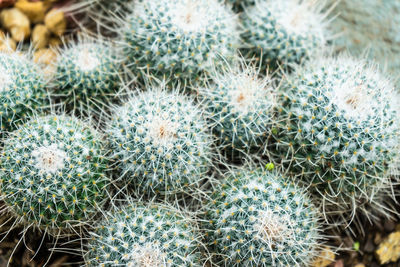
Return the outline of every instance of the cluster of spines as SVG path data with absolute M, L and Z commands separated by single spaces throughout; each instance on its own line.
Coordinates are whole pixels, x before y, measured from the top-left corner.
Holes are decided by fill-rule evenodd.
M 88 252 L 85 256 L 85 260 L 88 266 L 99 266 L 106 267 L 118 265 L 132 267 L 140 266 L 144 267 L 167 266 L 201 266 L 200 243 L 201 237 L 196 225 L 191 219 L 180 211 L 158 204 L 132 204 L 125 207 L 119 208 L 112 213 L 108 213 L 104 221 L 99 223 L 96 230 L 91 233 L 91 239 L 88 246 Z
M 378 192 L 390 185 L 390 166 L 397 157 L 400 131 L 399 120 L 398 101 L 391 83 L 371 66 L 364 62 L 342 56 L 336 59 L 326 59 L 314 62 L 304 69 L 299 69 L 288 81 L 283 92 L 282 106 L 280 112 L 276 149 L 281 162 L 297 177 L 301 177 L 304 182 L 311 185 L 315 192 L 325 200 L 326 208 L 336 213 L 354 210 L 365 202 L 374 202 Z
M 104 147 L 99 134 L 93 129 L 77 119 L 65 116 L 55 116 L 50 116 L 34 118 L 11 134 L 5 142 L 4 149 L 1 156 L 1 188 L 2 199 L 21 223 L 33 224 L 52 233 L 60 231 L 68 231 L 74 227 L 88 223 L 105 201 L 105 188 L 109 183 L 109 179 L 104 175 L 107 168 L 107 162 L 104 156 Z
M 113 154 L 113 158 L 117 161 L 124 180 L 133 184 L 142 192 L 170 194 L 189 190 L 198 186 L 208 169 L 211 161 L 211 138 L 206 124 L 201 115 L 201 109 L 188 98 L 177 93 L 154 89 L 149 89 L 149 91 L 135 95 L 122 106 L 113 110 L 114 115 L 107 130 L 108 138 Z
M 203 227 L 207 230 L 206 242 L 214 256 L 216 262 L 225 266 L 302 266 L 310 262 L 315 255 L 315 251 L 320 238 L 317 213 L 304 192 L 295 186 L 288 183 L 282 175 L 274 171 L 259 169 L 254 170 L 238 169 L 227 174 L 210 198 Z
M 133 12 L 128 15 L 124 23 L 122 38 L 126 41 L 125 53 L 127 64 L 133 71 L 135 75 L 147 76 L 174 81 L 178 80 L 184 84 L 189 85 L 203 78 L 204 74 L 209 73 L 224 60 L 229 60 L 233 58 L 239 41 L 239 36 L 237 28 L 237 22 L 233 13 L 225 6 L 217 0 L 206 0 L 202 1 L 188 0 L 161 0 L 159 1 L 144 1 L 136 3 Z

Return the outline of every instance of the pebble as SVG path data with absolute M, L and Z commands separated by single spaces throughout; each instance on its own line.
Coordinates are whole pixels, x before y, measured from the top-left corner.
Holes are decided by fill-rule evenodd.
M 37 24 L 34 28 L 32 32 L 32 38 L 31 36 L 33 46 L 37 49 L 45 48 L 49 44 L 50 36 L 51 33 L 50 32 L 45 25 L 41 24 Z
M 15 5 L 15 7 L 22 11 L 29 19 L 33 24 L 39 23 L 43 23 L 47 11 L 50 7 L 50 4 L 41 1 L 33 2 L 26 0 L 18 0 L 18 1 Z
M 30 22 L 27 16 L 17 8 L 12 8 L 10 9 L 5 9 L 0 12 L 0 20 L 4 28 L 8 30 L 10 33 L 12 37 L 16 42 L 20 42 L 26 39 L 30 36 L 31 31 L 30 26 Z
M 8 36 L 2 31 L 0 31 L 0 51 L 3 52 L 11 52 L 16 50 L 16 43 L 13 39 Z
M 61 36 L 65 33 L 67 25 L 67 22 L 64 14 L 61 10 L 53 9 L 47 13 L 44 20 L 46 26 L 51 32 L 57 36 Z
M 377 258 L 378 258 L 381 264 L 385 264 L 389 262 L 393 262 L 397 261 L 400 257 L 400 231 L 398 231 L 390 234 L 378 247 L 376 251 Z
M 311 265 L 311 267 L 325 267 L 329 265 L 335 261 L 335 255 L 333 251 L 328 247 L 324 247 L 321 253 L 320 254 L 314 261 Z

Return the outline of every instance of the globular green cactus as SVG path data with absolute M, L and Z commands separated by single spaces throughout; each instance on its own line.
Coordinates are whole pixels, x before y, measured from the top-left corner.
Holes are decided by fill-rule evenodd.
M 398 71 L 400 64 L 397 59 L 400 55 L 400 2 L 396 0 L 361 0 L 360 2 L 328 0 L 329 6 L 335 6 L 331 13 L 334 18 L 330 24 L 331 31 L 338 36 L 332 40 L 333 46 L 337 51 L 349 51 L 354 56 L 366 57 L 379 63 L 383 70 L 389 72 L 393 77 L 400 78 Z
M 181 212 L 161 205 L 151 205 L 133 204 L 113 213 L 108 214 L 103 222 L 100 222 L 96 230 L 91 234 L 92 238 L 89 242 L 88 251 L 84 258 L 88 266 L 99 266 L 103 267 L 120 266 L 134 267 L 138 266 L 147 267 L 170 266 L 202 266 L 200 263 L 200 236 L 195 223 Z
M 205 122 L 202 117 L 200 109 L 189 99 L 174 92 L 168 93 L 164 90 L 149 89 L 150 90 L 133 97 L 122 106 L 115 109 L 113 117 L 107 130 L 113 156 L 118 161 L 124 180 L 131 182 L 142 192 L 170 194 L 181 190 L 189 191 L 191 187 L 196 187 L 203 177 L 203 173 L 207 172 L 211 153 L 210 147 L 212 141 Z
M 319 246 L 320 234 L 316 209 L 311 205 L 305 193 L 300 189 L 287 183 L 283 176 L 274 171 L 259 169 L 254 170 L 238 169 L 228 173 L 220 186 L 216 188 L 209 202 L 205 224 L 207 232 L 206 238 L 210 251 L 215 255 L 218 266 L 307 266 L 315 255 L 315 251 Z
M 201 91 L 201 95 L 204 100 L 211 129 L 216 137 L 220 146 L 229 152 L 241 152 L 247 154 L 253 149 L 258 149 L 265 141 L 269 135 L 274 116 L 274 109 L 276 106 L 276 98 L 270 77 L 258 78 L 259 74 L 257 69 L 252 66 L 246 66 L 243 62 L 240 66 L 228 68 L 223 72 L 218 72 L 213 79 L 214 83 L 210 84 L 208 87 Z
M 55 88 L 53 94 L 54 96 L 59 97 L 68 108 L 75 108 L 81 111 L 89 107 L 103 108 L 113 97 L 119 89 L 120 79 L 119 71 L 121 63 L 117 55 L 117 51 L 111 43 L 99 41 L 87 40 L 81 40 L 76 43 L 69 44 L 67 48 L 63 49 L 60 54 L 56 63 L 56 72 L 53 83 Z
M 0 77 L 1 81 L 0 90 L 0 122 L 1 132 L 14 130 L 17 125 L 23 123 L 26 117 L 33 113 L 33 111 L 38 112 L 47 106 L 48 106 L 48 97 L 46 89 L 46 80 L 43 73 L 38 66 L 25 56 L 16 52 L 14 53 L 10 53 L 0 52 Z
M 98 132 L 77 119 L 64 116 L 46 116 L 36 118 L 25 124 L 11 134 L 5 142 L 1 158 L 1 171 L 0 188 L 2 199 L 13 214 L 17 217 L 19 222 L 35 225 L 50 232 L 67 231 L 74 227 L 86 224 L 95 214 L 105 200 L 105 188 L 109 183 L 109 179 L 104 175 L 108 163 L 104 157 L 104 147 Z
M 211 71 L 223 61 L 233 58 L 239 39 L 236 19 L 233 13 L 225 6 L 217 0 L 162 0 L 156 1 L 146 0 L 135 4 L 132 14 L 128 15 L 123 26 L 123 38 L 126 42 L 125 53 L 127 57 L 127 65 L 138 75 L 153 76 L 157 78 L 175 81 L 178 80 L 185 84 L 190 84 L 201 78 L 205 74 Z
M 322 197 L 326 209 L 335 214 L 354 210 L 365 203 L 374 202 L 378 192 L 387 187 L 390 182 L 391 165 L 399 154 L 398 150 L 400 130 L 399 117 L 399 104 L 398 97 L 395 93 L 391 82 L 381 75 L 376 68 L 365 63 L 345 56 L 341 56 L 337 58 L 328 58 L 317 60 L 306 67 L 298 69 L 296 73 L 288 77 L 286 88 L 283 92 L 283 100 L 279 119 L 276 149 L 283 164 L 287 166 L 295 177 L 300 178 L 313 189 L 314 193 Z
M 324 16 L 320 11 L 321 7 L 317 2 L 313 1 L 287 0 L 267 0 L 265 1 L 258 1 L 255 6 L 246 8 L 242 15 L 242 21 L 244 29 L 242 36 L 244 42 L 243 49 L 243 54 L 251 58 L 255 57 L 262 61 L 262 66 L 266 68 L 269 66 L 274 68 L 278 64 L 300 63 L 309 57 L 324 46 L 327 37 Z

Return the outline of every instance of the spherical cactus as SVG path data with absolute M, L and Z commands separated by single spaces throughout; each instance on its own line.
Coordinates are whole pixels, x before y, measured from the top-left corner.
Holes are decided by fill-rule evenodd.
M 368 57 L 376 62 L 392 75 L 397 78 L 399 74 L 400 62 L 397 60 L 400 55 L 400 2 L 396 0 L 388 0 L 384 1 L 378 0 L 363 0 L 357 3 L 353 1 L 344 1 L 328 0 L 329 5 L 334 7 L 330 14 L 335 17 L 331 22 L 329 26 L 332 32 L 338 36 L 331 41 L 336 51 L 349 51 L 354 56 Z M 400 84 L 398 81 L 397 85 L 398 89 Z
M 164 90 L 151 90 L 133 97 L 124 105 L 115 109 L 113 118 L 109 126 L 108 132 L 109 142 L 123 174 L 124 180 L 132 183 L 142 192 L 170 194 L 183 190 L 187 191 L 192 187 L 196 187 L 205 172 L 207 172 L 211 154 L 210 149 L 211 139 L 206 124 L 203 120 L 199 108 L 187 98 L 176 93 L 168 93 Z
M 367 202 L 373 202 L 379 190 L 385 187 L 391 181 L 388 177 L 391 163 L 398 155 L 399 136 L 400 132 L 398 99 L 390 82 L 375 70 L 374 66 L 343 56 L 333 59 L 322 59 L 311 64 L 306 68 L 300 69 L 292 76 L 288 78 L 287 87 L 283 94 L 284 99 L 281 107 L 276 148 L 283 163 L 289 167 L 292 173 L 314 188 L 314 192 L 322 196 L 324 205 L 334 213 L 353 211 L 360 205 Z
M 209 71 L 213 71 L 216 65 L 233 57 L 238 43 L 239 37 L 236 18 L 230 10 L 217 0 L 206 0 L 202 1 L 192 0 L 164 0 L 156 1 L 146 0 L 135 4 L 133 13 L 127 16 L 126 22 L 123 27 L 123 37 L 126 42 L 125 54 L 128 58 L 128 64 L 135 74 L 149 74 L 159 79 L 178 80 L 186 84 L 196 81 Z
M 316 3 L 311 1 L 289 0 L 267 0 L 265 1 L 257 1 L 256 5 L 252 7 L 246 8 L 242 15 L 242 21 L 244 29 L 242 36 L 244 43 L 243 54 L 249 57 L 255 57 L 262 60 L 263 68 L 269 66 L 274 67 L 278 64 L 282 64 L 299 63 L 308 58 L 325 44 L 326 34 L 324 16 L 319 12 L 320 7 Z
M 76 108 L 80 110 L 90 107 L 104 107 L 115 94 L 118 89 L 120 80 L 119 73 L 120 62 L 118 58 L 116 49 L 109 43 L 105 42 L 83 41 L 79 41 L 75 44 L 71 44 L 61 52 L 56 63 L 56 73 L 54 79 L 54 84 L 55 90 L 53 94 L 61 99 L 67 107 Z
M 207 88 L 201 91 L 201 95 L 204 100 L 207 111 L 207 116 L 210 122 L 211 127 L 220 145 L 230 153 L 234 151 L 237 152 L 248 153 L 253 149 L 257 149 L 268 138 L 274 115 L 274 109 L 276 105 L 275 96 L 271 83 L 271 79 L 267 77 L 259 79 L 257 70 L 251 66 L 246 66 L 243 63 L 242 66 L 230 68 L 221 73 L 217 73 L 214 78 L 214 82 Z
M 85 257 L 87 266 L 99 266 L 103 267 L 120 266 L 134 267 L 135 266 L 151 267 L 160 266 L 202 266 L 200 263 L 200 237 L 195 225 L 190 218 L 183 215 L 182 212 L 158 205 L 147 205 L 135 204 L 108 215 L 92 234 L 92 238 L 89 242 L 89 250 Z
M 14 130 L 17 125 L 22 123 L 26 117 L 30 115 L 33 111 L 37 112 L 44 108 L 48 105 L 48 98 L 46 89 L 46 81 L 39 67 L 30 60 L 21 54 L 0 52 L 0 77 L 1 81 L 0 90 L 0 98 L 1 102 L 0 107 L 0 121 L 1 132 Z
M 216 188 L 207 207 L 207 218 L 205 225 L 207 232 L 206 238 L 212 252 L 219 258 L 219 266 L 307 266 L 314 256 L 320 237 L 317 214 L 307 197 L 302 191 L 294 186 L 287 184 L 282 176 L 274 171 L 266 171 L 262 169 L 250 171 L 244 169 L 233 171 L 227 175 L 220 186 Z
M 71 228 L 86 224 L 101 206 L 105 199 L 105 187 L 110 182 L 104 174 L 108 163 L 103 156 L 104 148 L 98 133 L 89 126 L 76 119 L 63 116 L 47 116 L 34 119 L 27 123 L 11 134 L 5 143 L 1 159 L 1 172 L 0 187 L 2 198 L 15 216 L 23 223 L 32 224 L 51 232 L 64 231 L 68 232 Z

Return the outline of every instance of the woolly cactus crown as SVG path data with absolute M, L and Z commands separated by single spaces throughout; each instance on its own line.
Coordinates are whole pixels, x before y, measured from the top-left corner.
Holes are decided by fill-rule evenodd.
M 89 221 L 101 206 L 105 199 L 105 187 L 110 182 L 105 175 L 106 162 L 103 156 L 104 150 L 99 134 L 95 130 L 76 119 L 63 116 L 47 116 L 34 119 L 12 133 L 5 143 L 1 158 L 2 174 L 0 181 L 2 197 L 13 213 L 23 222 L 36 225 L 49 231 L 66 230 L 74 226 L 83 225 Z
M 117 55 L 117 50 L 111 43 L 103 41 L 96 41 L 86 38 L 80 38 L 79 42 L 69 44 L 60 54 L 56 63 L 57 70 L 54 79 L 54 85 L 56 88 L 54 95 L 60 97 L 68 107 L 81 109 L 89 107 L 94 107 L 103 106 L 111 100 L 116 93 L 120 82 L 119 72 L 120 66 L 120 61 Z
M 90 266 L 94 266 L 109 267 L 118 265 L 130 267 L 187 266 L 201 266 L 199 249 L 200 243 L 200 237 L 195 225 L 191 219 L 185 216 L 179 211 L 159 205 L 149 205 L 133 204 L 108 215 L 105 220 L 99 224 L 95 232 L 92 233 L 92 239 L 89 243 L 89 250 L 85 257 L 86 263 Z
M 0 86 L 0 121 L 1 132 L 15 129 L 16 125 L 22 123 L 24 119 L 34 111 L 39 111 L 48 105 L 48 100 L 46 88 L 46 81 L 43 74 L 40 70 L 39 67 L 27 58 L 17 53 L 10 53 L 0 52 L 0 77 L 1 81 Z
M 123 27 L 123 37 L 126 42 L 125 54 L 128 58 L 128 64 L 136 74 L 150 74 L 158 78 L 177 79 L 185 83 L 190 83 L 198 79 L 205 73 L 211 71 L 222 58 L 229 59 L 233 57 L 238 43 L 239 37 L 236 18 L 230 10 L 217 0 L 205 0 L 201 1 L 191 0 L 164 0 L 156 1 L 147 0 L 136 3 L 133 13 L 127 17 L 127 21 Z
M 245 43 L 244 48 L 244 53 L 248 56 L 262 58 L 264 68 L 269 64 L 273 66 L 278 63 L 288 64 L 291 63 L 298 63 L 308 58 L 325 44 L 327 34 L 324 19 L 324 15 L 320 13 L 321 5 L 316 1 L 284 0 L 279 1 L 273 0 L 267 0 L 265 1 L 257 1 L 255 6 L 246 8 L 242 15 L 242 22 L 245 30 L 242 36 Z
M 262 169 L 251 171 L 244 169 L 239 169 L 227 174 L 221 186 L 216 189 L 210 200 L 210 204 L 207 208 L 207 221 L 205 225 L 207 232 L 207 238 L 211 250 L 221 261 L 219 266 L 305 266 L 313 259 L 320 237 L 317 222 L 317 214 L 307 197 L 300 189 L 286 183 L 285 179 L 279 174 L 273 171 L 266 171 Z
M 257 69 L 252 66 L 248 66 L 243 62 L 237 66 L 227 67 L 224 72 L 218 72 L 213 79 L 214 83 L 210 84 L 208 87 L 201 91 L 201 95 L 205 100 L 205 104 L 207 111 L 207 116 L 214 134 L 222 147 L 231 150 L 240 151 L 244 153 L 249 153 L 252 148 L 258 148 L 265 140 L 269 134 L 269 130 L 274 116 L 274 109 L 276 105 L 276 98 L 270 77 L 259 78 L 259 73 Z
M 210 153 L 211 139 L 199 108 L 188 98 L 173 92 L 171 93 L 164 90 L 150 89 L 150 90 L 133 97 L 121 107 L 116 108 L 108 130 L 109 141 L 125 180 L 130 181 L 138 187 L 141 193 L 146 192 L 152 193 L 156 192 L 168 194 L 178 191 L 187 190 L 191 187 L 195 187 L 202 178 L 203 174 L 207 171 L 210 160 Z
M 392 84 L 378 72 L 376 68 L 365 63 L 341 55 L 336 59 L 323 59 L 310 64 L 307 68 L 299 69 L 296 74 L 289 78 L 287 91 L 283 92 L 284 98 L 281 114 L 282 123 L 277 138 L 277 146 L 282 162 L 289 166 L 293 175 L 299 176 L 326 200 L 325 204 L 332 207 L 333 211 L 340 212 L 350 209 L 354 209 L 363 202 L 373 202 L 377 192 L 387 186 L 392 163 L 398 156 L 399 135 L 400 133 L 398 97 L 394 92 Z

